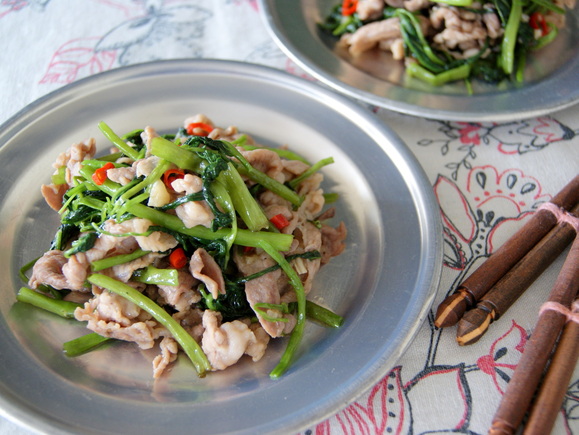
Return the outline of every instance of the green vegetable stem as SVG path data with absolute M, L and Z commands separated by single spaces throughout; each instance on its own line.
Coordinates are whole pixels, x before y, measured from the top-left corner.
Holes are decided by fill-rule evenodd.
M 334 328 L 338 328 L 342 326 L 344 321 L 344 318 L 328 309 L 317 304 L 311 301 L 307 300 L 306 303 L 306 312 L 307 318 L 320 324 L 329 327 Z
M 102 133 L 120 150 L 127 156 L 134 160 L 140 159 L 140 153 L 136 150 L 130 146 L 122 139 L 104 122 L 99 122 L 98 126 Z
M 266 242 L 261 241 L 258 245 L 279 264 L 288 277 L 291 284 L 295 291 L 297 302 L 297 313 L 296 317 L 297 321 L 292 331 L 286 348 L 278 364 L 270 373 L 271 379 L 276 379 L 282 376 L 288 369 L 296 356 L 296 353 L 302 339 L 305 327 L 306 313 L 306 300 L 304 287 L 298 274 L 287 261 L 282 254 L 278 252 L 275 248 Z
M 147 266 L 146 268 L 140 269 L 134 272 L 130 280 L 148 284 L 160 285 L 177 286 L 179 285 L 178 274 L 178 270 L 172 268 L 164 269 L 160 269 L 153 266 Z
M 100 346 L 106 342 L 113 340 L 113 339 L 99 335 L 98 333 L 93 332 L 84 335 L 77 338 L 64 343 L 63 346 L 63 351 L 67 357 L 76 357 L 87 353 L 95 349 Z
M 93 261 L 92 264 L 92 270 L 96 272 L 115 266 L 127 263 L 134 260 L 146 255 L 151 251 L 145 251 L 140 249 L 136 249 L 136 250 L 128 254 L 122 254 L 110 257 L 106 257 L 102 259 Z
M 208 228 L 201 226 L 197 226 L 190 228 L 185 227 L 182 222 L 177 216 L 162 212 L 146 206 L 142 204 L 135 203 L 128 206 L 126 210 L 135 216 L 149 220 L 156 225 L 164 227 L 176 232 L 203 240 L 214 240 L 226 238 L 229 233 L 229 229 L 221 229 L 214 231 Z M 293 235 L 262 231 L 255 232 L 245 229 L 238 229 L 235 238 L 235 243 L 243 246 L 254 247 L 258 247 L 261 241 L 267 242 L 280 251 L 284 251 L 289 250 L 293 239 Z
M 99 274 L 93 274 L 88 277 L 88 281 L 92 284 L 115 293 L 132 302 L 141 308 L 146 311 L 169 331 L 187 355 L 195 367 L 199 376 L 204 377 L 206 373 L 211 370 L 211 366 L 205 354 L 199 345 L 187 331 L 161 307 L 149 298 L 130 286 L 113 278 Z
M 73 319 L 74 317 L 74 312 L 77 307 L 82 307 L 82 304 L 72 302 L 59 299 L 55 299 L 37 292 L 27 287 L 21 287 L 17 295 L 17 300 L 21 302 L 30 304 L 64 318 Z
M 467 78 L 470 74 L 470 65 L 466 63 L 458 67 L 436 74 L 434 74 L 421 66 L 417 63 L 413 62 L 409 62 L 406 67 L 406 71 L 409 76 L 417 78 L 434 86 L 440 86 L 446 83 Z
M 521 20 L 522 12 L 522 5 L 521 0 L 512 0 L 512 5 L 511 9 L 504 33 L 501 46 L 501 55 L 499 63 L 505 73 L 510 75 L 513 72 L 515 55 L 515 49 L 518 31 Z
M 333 157 L 329 157 L 319 161 L 310 167 L 305 171 L 297 177 L 289 182 L 290 187 L 294 189 L 304 180 L 308 178 L 323 167 L 330 164 L 334 163 Z

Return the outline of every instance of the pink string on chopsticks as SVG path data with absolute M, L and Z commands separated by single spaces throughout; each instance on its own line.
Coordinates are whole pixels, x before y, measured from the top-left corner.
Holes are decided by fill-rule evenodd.
M 544 209 L 552 213 L 556 217 L 559 224 L 563 223 L 567 223 L 571 225 L 575 229 L 576 233 L 579 233 L 579 218 L 578 218 L 567 211 L 559 207 L 551 202 L 546 202 L 541 205 L 538 210 Z
M 567 322 L 571 321 L 579 324 L 579 301 L 576 300 L 572 305 L 571 309 L 557 302 L 551 301 L 546 302 L 540 307 L 539 316 L 544 312 L 549 310 L 558 312 L 562 314 L 567 318 Z M 558 224 L 567 223 L 572 226 L 577 234 L 579 234 L 579 218 L 578 218 L 567 211 L 550 202 L 545 202 L 539 208 L 539 210 L 544 209 L 552 213 L 557 219 Z
M 567 318 L 567 322 L 571 321 L 579 324 L 579 301 L 576 301 L 572 304 L 571 309 L 557 302 L 547 301 L 541 307 L 539 312 L 539 316 L 543 314 L 543 312 L 551 310 L 552 311 L 556 311 L 563 315 Z

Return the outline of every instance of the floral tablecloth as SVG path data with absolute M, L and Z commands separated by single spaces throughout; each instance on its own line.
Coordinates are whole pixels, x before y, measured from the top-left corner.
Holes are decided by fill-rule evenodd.
M 431 181 L 443 217 L 444 261 L 439 293 L 430 315 L 411 346 L 393 369 L 369 391 L 325 421 L 313 422 L 306 434 L 363 434 L 486 433 L 496 409 L 536 322 L 539 308 L 546 299 L 565 257 L 558 258 L 508 312 L 492 325 L 487 334 L 476 344 L 459 348 L 455 340 L 456 328 L 438 329 L 433 326 L 434 309 L 474 268 L 518 229 L 542 203 L 548 200 L 579 172 L 579 105 L 566 110 L 537 118 L 504 123 L 471 123 L 420 119 L 370 107 L 388 125 L 397 132 L 418 158 Z M 238 60 L 271 66 L 302 76 L 308 76 L 280 51 L 267 33 L 254 0 L 0 0 L 0 124 L 36 99 L 67 84 L 99 72 L 141 62 L 175 58 L 210 58 Z M 579 371 L 575 371 L 554 430 L 558 434 L 579 433 Z M 0 433 L 25 435 L 31 432 L 10 421 L 0 418 Z

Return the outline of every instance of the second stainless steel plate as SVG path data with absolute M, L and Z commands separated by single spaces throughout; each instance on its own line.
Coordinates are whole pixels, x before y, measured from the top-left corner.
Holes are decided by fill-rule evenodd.
M 538 116 L 571 106 L 579 102 L 579 2 L 567 15 L 567 23 L 554 42 L 528 59 L 524 83 L 498 86 L 475 84 L 475 95 L 468 95 L 464 84 L 459 82 L 439 87 L 434 87 L 405 76 L 402 64 L 384 53 L 371 52 L 354 60 L 336 46 L 336 39 L 318 29 L 317 24 L 323 20 L 338 0 L 298 0 L 294 1 L 260 0 L 262 14 L 272 36 L 287 55 L 316 78 L 339 92 L 377 106 L 399 112 L 433 119 L 465 121 L 504 121 Z

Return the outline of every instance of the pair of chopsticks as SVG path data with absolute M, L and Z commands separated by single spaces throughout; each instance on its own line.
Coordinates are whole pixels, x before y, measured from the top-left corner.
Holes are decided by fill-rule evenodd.
M 550 358 L 553 348 L 557 345 L 549 370 L 525 429 L 525 434 L 541 434 L 548 433 L 559 410 L 579 354 L 579 301 L 572 306 L 579 290 L 579 219 L 573 215 L 579 214 L 579 177 L 578 175 L 549 202 L 543 205 L 523 227 L 496 251 L 458 287 L 456 291 L 439 305 L 434 322 L 436 327 L 447 327 L 457 324 L 457 342 L 461 345 L 472 344 L 482 337 L 492 322 L 500 317 L 535 280 L 567 247 L 574 240 L 570 251 L 546 303 L 542 306 L 537 324 L 515 371 L 495 416 L 489 434 L 511 434 L 516 431 L 524 418 Z

